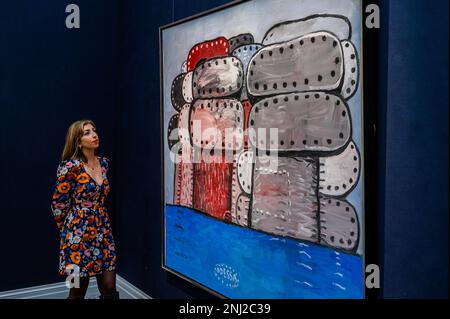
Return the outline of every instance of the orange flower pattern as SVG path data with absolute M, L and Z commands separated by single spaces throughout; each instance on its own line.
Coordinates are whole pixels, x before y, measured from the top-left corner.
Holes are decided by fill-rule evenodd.
M 51 207 L 55 221 L 60 231 L 60 243 L 59 274 L 63 276 L 68 274 L 67 270 L 76 265 L 80 272 L 81 277 L 93 276 L 103 272 L 115 270 L 117 260 L 109 215 L 105 206 L 105 201 L 110 190 L 107 174 L 109 167 L 109 160 L 105 157 L 99 157 L 100 164 L 102 169 L 103 181 L 102 185 L 98 185 L 96 181 L 84 170 L 83 162 L 79 160 L 67 160 L 60 163 L 57 170 L 57 179 L 55 184 Z

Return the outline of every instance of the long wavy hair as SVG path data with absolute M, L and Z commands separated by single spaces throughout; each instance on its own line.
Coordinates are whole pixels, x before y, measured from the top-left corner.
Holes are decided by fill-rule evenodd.
M 82 160 L 88 162 L 79 146 L 81 142 L 81 138 L 84 132 L 83 129 L 86 124 L 91 124 L 95 128 L 97 127 L 92 120 L 87 119 L 83 119 L 75 122 L 71 124 L 67 131 L 65 143 L 61 158 L 64 162 L 64 160 L 75 160 L 73 159 Z M 94 153 L 98 156 L 98 147 Z

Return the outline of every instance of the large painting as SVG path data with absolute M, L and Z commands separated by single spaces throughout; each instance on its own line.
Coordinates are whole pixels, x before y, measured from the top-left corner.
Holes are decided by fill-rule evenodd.
M 161 28 L 161 86 L 164 196 L 163 268 L 222 297 L 235 298 L 364 298 L 364 235 L 362 105 L 361 61 L 362 47 L 361 0 L 259 0 L 234 3 Z

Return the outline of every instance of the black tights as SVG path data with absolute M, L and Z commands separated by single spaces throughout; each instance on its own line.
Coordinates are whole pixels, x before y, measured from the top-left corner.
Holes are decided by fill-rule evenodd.
M 101 295 L 108 295 L 116 292 L 116 271 L 106 271 L 101 274 L 96 275 L 97 284 L 99 291 Z M 89 277 L 80 277 L 80 288 L 71 288 L 69 294 L 69 299 L 84 299 L 86 293 L 89 285 Z

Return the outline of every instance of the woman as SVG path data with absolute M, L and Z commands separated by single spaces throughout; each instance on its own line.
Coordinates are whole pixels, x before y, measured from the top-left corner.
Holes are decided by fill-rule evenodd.
M 89 120 L 82 120 L 73 123 L 68 130 L 64 149 L 62 155 L 62 161 L 57 170 L 57 179 L 54 191 L 51 208 L 58 227 L 60 231 L 60 252 L 59 275 L 79 276 L 79 288 L 71 288 L 68 299 L 84 299 L 91 276 L 96 276 L 101 299 L 119 299 L 119 295 L 116 289 L 116 259 L 115 246 L 108 213 L 104 204 L 110 189 L 107 177 L 109 162 L 106 157 L 98 157 L 99 139 L 95 124 Z

